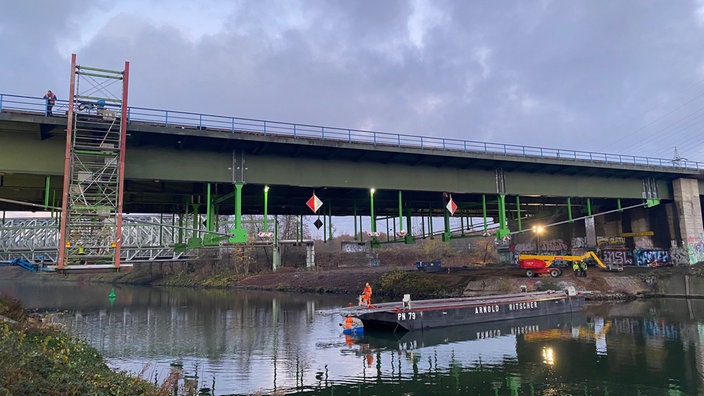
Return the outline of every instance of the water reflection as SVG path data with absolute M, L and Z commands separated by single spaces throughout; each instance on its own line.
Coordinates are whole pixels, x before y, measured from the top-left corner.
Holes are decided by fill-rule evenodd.
M 342 336 L 337 317 L 315 315 L 315 311 L 346 305 L 346 297 L 270 293 L 126 287 L 115 288 L 116 300 L 109 302 L 110 286 L 0 283 L 0 291 L 18 296 L 27 306 L 49 311 L 65 311 L 55 319 L 64 324 L 68 331 L 89 341 L 105 355 L 111 365 L 163 381 L 172 373 L 175 361 L 182 366 L 181 376 L 198 380 L 199 386 L 214 387 L 215 394 L 302 394 L 311 395 L 384 394 L 443 395 L 454 394 L 642 394 L 702 394 L 702 384 L 704 324 L 695 319 L 704 317 L 704 302 L 689 300 L 658 300 L 589 306 L 583 314 L 562 315 L 409 333 L 399 336 L 383 333 L 368 333 L 358 338 Z

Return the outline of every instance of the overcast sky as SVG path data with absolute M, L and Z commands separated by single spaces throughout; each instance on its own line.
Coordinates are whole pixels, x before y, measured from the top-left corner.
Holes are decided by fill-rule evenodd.
M 0 52 L 4 69 L 0 76 L 0 93 L 41 96 L 49 88 L 66 100 L 68 93 L 71 54 L 75 52 L 81 65 L 119 70 L 130 60 L 130 105 L 350 128 L 516 144 L 673 158 L 675 146 L 682 157 L 704 162 L 704 1 L 624 1 L 606 0 L 562 1 L 407 1 L 403 0 L 239 1 L 180 0 L 62 1 L 5 1 L 0 14 Z

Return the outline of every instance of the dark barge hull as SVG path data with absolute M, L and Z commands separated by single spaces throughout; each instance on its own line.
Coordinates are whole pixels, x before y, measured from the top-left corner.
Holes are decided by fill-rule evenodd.
M 403 303 L 381 303 L 370 308 L 362 307 L 352 307 L 342 310 L 343 315 L 349 314 L 362 320 L 365 328 L 389 330 L 394 332 L 419 330 L 506 320 L 513 320 L 538 316 L 561 314 L 580 311 L 584 305 L 584 295 L 562 291 L 542 292 L 522 293 L 490 296 L 410 301 L 410 306 Z

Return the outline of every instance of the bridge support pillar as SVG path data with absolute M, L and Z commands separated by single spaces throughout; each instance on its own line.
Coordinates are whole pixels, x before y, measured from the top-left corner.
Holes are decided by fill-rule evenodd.
M 272 270 L 275 271 L 279 268 L 281 267 L 281 265 L 280 248 L 278 244 L 275 244 L 272 249 Z
M 242 191 L 243 183 L 235 183 L 235 200 L 234 204 L 235 208 L 235 222 L 234 227 L 230 229 L 231 237 L 229 238 L 229 242 L 234 243 L 245 243 L 247 240 L 247 231 L 242 226 Z
M 306 268 L 310 269 L 315 267 L 315 247 L 313 242 L 311 242 L 306 244 Z
M 687 247 L 688 245 L 702 242 L 704 239 L 704 227 L 702 219 L 702 215 L 699 192 L 698 180 L 681 178 L 673 181 L 673 192 L 676 211 L 676 216 L 674 220 L 679 224 L 679 235 L 683 246 Z M 696 263 L 699 259 L 690 254 L 690 264 Z

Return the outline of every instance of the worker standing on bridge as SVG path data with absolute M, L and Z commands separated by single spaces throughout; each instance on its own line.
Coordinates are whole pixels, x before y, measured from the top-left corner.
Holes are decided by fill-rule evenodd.
M 580 265 L 578 261 L 573 261 L 572 267 L 573 269 L 574 274 L 576 277 L 580 276 Z
M 372 288 L 368 282 L 366 282 L 364 289 L 362 293 L 362 305 L 366 304 L 367 307 L 370 307 L 371 305 Z
M 587 277 L 587 263 L 584 261 L 582 261 L 580 265 L 581 272 L 581 276 L 586 277 Z
M 43 99 L 47 100 L 46 101 L 46 115 L 51 117 L 52 113 L 52 109 L 57 99 L 56 95 L 50 90 L 48 90 L 48 92 L 44 95 Z

